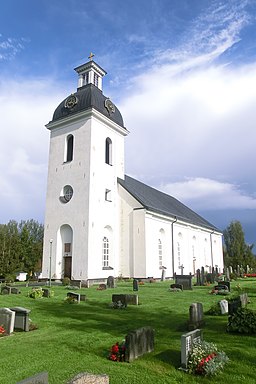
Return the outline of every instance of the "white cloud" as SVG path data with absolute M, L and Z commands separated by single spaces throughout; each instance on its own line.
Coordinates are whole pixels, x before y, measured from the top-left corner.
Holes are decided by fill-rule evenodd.
M 24 80 L 20 79 L 16 81 L 0 81 L 1 125 L 0 156 L 0 184 L 1 188 L 0 217 L 0 222 L 5 222 L 13 218 L 18 220 L 22 219 L 39 218 L 43 221 L 44 211 L 44 203 L 46 191 L 46 184 L 49 141 L 49 131 L 43 126 L 51 119 L 54 109 L 64 97 L 61 90 L 54 87 L 51 79 Z
M 240 190 L 238 186 L 233 184 L 225 183 L 210 179 L 202 178 L 193 178 L 178 182 L 170 183 L 161 185 L 160 189 L 164 192 L 174 196 L 189 205 L 198 210 L 207 210 L 209 211 L 219 209 L 217 210 L 226 209 L 256 209 L 256 198 L 253 197 Z

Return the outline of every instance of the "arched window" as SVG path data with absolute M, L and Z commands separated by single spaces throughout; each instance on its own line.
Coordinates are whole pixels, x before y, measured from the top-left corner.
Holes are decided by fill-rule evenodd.
M 107 237 L 105 237 L 103 238 L 102 247 L 102 267 L 104 268 L 109 267 L 109 241 Z
M 69 135 L 67 136 L 66 147 L 66 162 L 69 162 L 73 160 L 73 145 L 74 139 L 73 135 Z
M 161 239 L 158 239 L 158 255 L 159 265 L 159 269 L 162 269 L 163 263 L 162 265 L 163 261 L 163 255 L 162 244 Z
M 112 165 L 112 142 L 110 138 L 107 138 L 105 144 L 105 163 L 111 165 Z

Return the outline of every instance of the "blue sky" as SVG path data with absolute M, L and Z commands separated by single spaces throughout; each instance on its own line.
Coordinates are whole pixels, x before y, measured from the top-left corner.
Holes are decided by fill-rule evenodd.
M 126 173 L 150 185 L 174 196 L 223 230 L 233 220 L 241 220 L 248 243 L 256 243 L 256 180 L 255 176 L 256 108 L 256 0 L 128 0 L 124 1 L 114 0 L 93 2 L 85 0 L 48 1 L 20 0 L 10 0 L 1 4 L 0 25 L 0 108 L 1 115 L 0 170 L 1 199 L 0 204 L 0 222 L 33 218 L 43 223 L 45 202 L 49 138 L 49 133 L 44 125 L 50 121 L 55 108 L 68 95 L 76 90 L 77 78 L 73 68 L 85 62 L 90 52 L 95 54 L 95 61 L 109 73 L 104 79 L 103 93 L 111 98 L 122 112 L 126 126 L 130 133 L 126 140 Z

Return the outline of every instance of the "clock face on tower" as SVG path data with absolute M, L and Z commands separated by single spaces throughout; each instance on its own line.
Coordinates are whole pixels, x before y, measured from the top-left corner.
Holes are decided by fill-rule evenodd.
M 68 97 L 65 102 L 65 108 L 71 109 L 72 108 L 78 103 L 78 98 L 74 95 L 72 95 Z
M 109 114 L 112 113 L 116 112 L 115 111 L 115 107 L 111 100 L 108 98 L 105 100 L 105 108 L 108 110 Z

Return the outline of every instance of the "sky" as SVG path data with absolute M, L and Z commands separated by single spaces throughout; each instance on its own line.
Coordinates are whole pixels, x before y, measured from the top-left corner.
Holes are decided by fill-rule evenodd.
M 0 208 L 0 223 L 32 219 L 44 222 L 49 143 L 49 132 L 45 127 L 59 103 L 71 93 L 76 91 L 78 74 L 72 69 L 88 61 L 89 52 L 95 53 L 94 60 L 108 72 L 103 81 L 103 93 L 113 101 L 121 112 L 126 126 L 130 133 L 126 139 L 125 148 L 125 172 L 145 183 L 175 197 L 223 231 L 234 219 L 241 222 L 247 243 L 256 243 L 256 180 L 255 173 L 256 153 L 255 149 L 256 137 L 256 0 L 98 0 L 94 2 L 87 0 L 10 0 L 1 3 L 0 22 L 0 184 L 1 193 Z

